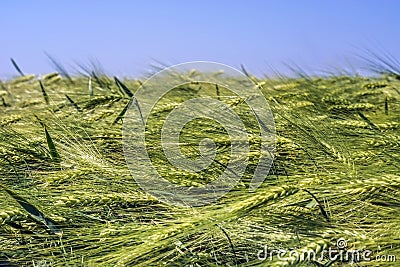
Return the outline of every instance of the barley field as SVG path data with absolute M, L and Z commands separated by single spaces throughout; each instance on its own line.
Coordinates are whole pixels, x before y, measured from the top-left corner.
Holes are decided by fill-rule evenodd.
M 0 266 L 398 266 L 400 259 L 400 76 L 387 67 L 377 75 L 367 77 L 343 73 L 323 76 L 310 76 L 300 73 L 295 78 L 283 77 L 260 79 L 247 74 L 258 86 L 267 99 L 274 116 L 276 131 L 276 149 L 273 164 L 262 185 L 254 193 L 248 190 L 251 177 L 259 158 L 259 131 L 256 118 L 249 115 L 251 111 L 243 100 L 223 88 L 195 83 L 182 85 L 163 98 L 152 112 L 146 130 L 152 163 L 164 177 L 174 183 L 194 187 L 207 183 L 224 171 L 224 166 L 229 160 L 230 138 L 220 125 L 205 119 L 192 123 L 183 129 L 182 136 L 186 146 L 181 149 L 190 157 L 197 157 L 199 140 L 205 137 L 213 139 L 216 145 L 218 164 L 212 164 L 202 172 L 188 174 L 170 165 L 163 154 L 159 138 L 163 122 L 174 108 L 187 99 L 204 95 L 210 96 L 229 105 L 242 119 L 249 133 L 250 148 L 248 165 L 242 178 L 231 191 L 213 204 L 197 207 L 179 207 L 165 204 L 142 190 L 131 176 L 125 160 L 122 143 L 122 131 L 124 116 L 131 99 L 144 80 L 112 78 L 97 70 L 86 70 L 80 75 L 70 75 L 61 69 L 57 72 L 39 76 L 23 74 L 14 79 L 1 82 L 0 97 Z M 294 257 L 295 253 L 310 251 L 317 253 L 333 248 L 341 249 L 346 250 L 371 251 L 367 259 L 355 260 L 326 256 L 316 259 Z M 267 254 L 266 250 L 291 250 L 284 258 Z

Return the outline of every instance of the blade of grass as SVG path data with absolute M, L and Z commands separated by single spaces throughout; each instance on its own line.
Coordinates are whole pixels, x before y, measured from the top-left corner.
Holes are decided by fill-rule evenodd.
M 227 238 L 231 247 L 234 257 L 235 266 L 238 266 L 237 254 L 236 253 L 235 248 L 233 244 L 231 239 L 226 231 L 223 227 L 218 224 L 216 224 L 221 230 Z
M 400 208 L 400 202 L 394 202 L 378 201 L 371 201 L 371 204 L 378 205 L 378 206 L 391 207 L 395 207 Z
M 90 77 L 94 78 L 97 84 L 102 88 L 110 89 L 109 82 L 109 81 L 108 77 L 104 76 L 101 77 L 98 73 L 97 75 L 93 70 L 90 74 Z
M 1 97 L 3 107 L 8 107 L 9 106 L 6 102 L 4 98 L 5 97 Z
M 63 77 L 67 78 L 68 81 L 73 84 L 74 83 L 72 78 L 68 73 L 64 66 L 56 60 L 51 56 L 49 54 L 45 53 L 46 55 L 49 59 L 56 69 Z
M 251 75 L 248 73 L 243 64 L 239 65 L 241 66 L 241 69 L 244 74 L 249 78 L 251 79 Z
M 45 125 L 39 117 L 35 114 L 32 115 L 37 119 L 37 120 L 42 127 L 45 127 Z
M 373 129 L 377 131 L 380 131 L 378 127 L 372 122 L 363 114 L 361 112 L 357 112 L 360 117 L 366 122 L 367 122 L 369 126 Z
M 325 210 L 323 206 L 320 201 L 319 201 L 315 195 L 308 190 L 307 189 L 303 189 L 303 191 L 307 192 L 316 202 L 322 214 L 326 219 L 329 223 L 330 221 L 330 219 L 328 214 Z
M 388 97 L 386 97 L 385 100 L 385 115 L 388 115 L 389 110 L 388 103 Z
M 128 87 L 121 82 L 117 77 L 114 77 L 114 79 L 118 87 L 123 90 L 128 97 L 132 98 L 134 96 L 133 94 Z
M 47 94 L 43 84 L 42 81 L 39 80 L 40 88 L 41 86 L 41 91 L 45 100 L 46 104 L 49 105 L 49 98 Z
M 92 81 L 90 76 L 89 78 L 88 85 L 89 95 L 90 99 L 92 99 L 94 94 L 92 86 Z
M 26 200 L 5 186 L 1 184 L 0 183 L 0 188 L 1 188 L 5 191 L 25 209 L 34 220 L 43 224 L 48 227 L 49 230 L 54 234 L 58 235 L 62 235 L 62 230 L 58 228 L 54 222 L 48 218 L 39 210 L 33 205 L 31 204 Z
M 71 98 L 67 95 L 65 95 L 68 100 L 71 104 L 71 105 L 75 107 L 78 112 L 82 112 L 82 110 Z
M 245 68 L 243 64 L 241 64 L 241 69 L 244 74 L 252 81 L 257 84 L 259 83 L 258 79 L 254 76 L 249 74 L 249 73 Z
M 115 120 L 114 120 L 113 124 L 115 124 L 124 117 L 125 114 L 129 107 L 132 103 L 134 99 L 135 98 L 131 98 L 127 104 L 119 114 Z
M 218 85 L 219 84 L 215 84 L 216 91 L 217 99 L 220 100 L 220 93 Z
M 10 58 L 12 64 L 17 71 L 21 76 L 25 76 L 25 75 L 21 70 L 18 65 L 13 58 Z
M 139 112 L 142 120 L 143 125 L 145 125 L 144 119 L 142 113 L 140 106 L 137 100 L 134 96 L 134 95 L 127 86 L 122 83 L 117 77 L 114 77 L 115 82 L 119 88 L 125 92 L 128 97 L 133 98 L 134 102 L 134 103 L 138 109 Z M 124 115 L 126 111 L 127 110 L 125 110 Z
M 57 151 L 56 147 L 48 131 L 47 132 L 47 127 L 44 125 L 45 134 L 47 143 L 49 148 L 50 155 L 53 161 L 58 162 L 58 164 L 61 160 L 60 156 Z

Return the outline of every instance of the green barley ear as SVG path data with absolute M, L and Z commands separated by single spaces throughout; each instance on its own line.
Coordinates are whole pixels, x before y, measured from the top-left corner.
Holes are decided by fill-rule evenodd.
M 41 86 L 41 91 L 47 105 L 49 105 L 49 98 L 47 94 L 43 84 L 42 81 L 39 80 L 40 88 Z
M 17 71 L 20 75 L 21 76 L 25 76 L 25 75 L 21 70 L 18 65 L 13 58 L 10 58 L 12 64 Z
M 62 230 L 56 226 L 55 222 L 48 218 L 32 204 L 5 186 L 1 184 L 0 183 L 0 188 L 7 192 L 8 196 L 9 195 L 21 205 L 29 214 L 34 220 L 45 225 L 52 233 L 58 235 L 62 236 Z

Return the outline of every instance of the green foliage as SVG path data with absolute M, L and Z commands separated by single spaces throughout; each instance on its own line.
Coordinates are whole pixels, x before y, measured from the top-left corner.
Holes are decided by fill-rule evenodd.
M 186 84 L 169 93 L 159 101 L 149 117 L 146 134 L 149 155 L 158 172 L 172 182 L 189 186 L 200 186 L 215 179 L 222 173 L 230 159 L 230 139 L 223 127 L 207 120 L 197 120 L 182 130 L 182 153 L 191 158 L 198 158 L 198 144 L 203 137 L 212 138 L 216 145 L 217 153 L 214 163 L 199 173 L 185 172 L 171 165 L 163 154 L 160 138 L 163 122 L 171 111 L 186 100 L 195 97 L 210 96 L 226 103 L 241 117 L 248 131 L 250 147 L 249 164 L 242 179 L 232 191 L 212 205 L 188 209 L 169 206 L 142 191 L 132 178 L 126 165 L 122 145 L 122 126 L 119 122 L 131 104 L 137 104 L 133 94 L 141 84 L 137 81 L 112 79 L 87 70 L 91 78 L 88 91 L 88 77 L 72 77 L 53 59 L 64 79 L 56 73 L 42 77 L 39 90 L 35 79 L 23 77 L 2 83 L 2 101 L 7 104 L 0 105 L 0 168 L 2 189 L 0 193 L 0 259 L 22 266 L 89 266 L 291 266 L 352 266 L 345 262 L 314 262 L 297 259 L 263 261 L 257 260 L 257 252 L 267 246 L 272 249 L 312 250 L 316 252 L 334 246 L 338 238 L 344 238 L 352 248 L 373 250 L 373 255 L 400 255 L 400 201 L 400 166 L 400 80 L 385 76 L 373 78 L 344 76 L 286 78 L 259 80 L 247 73 L 259 86 L 266 97 L 275 116 L 277 143 L 274 164 L 264 182 L 255 192 L 249 193 L 248 187 L 259 158 L 259 121 L 243 100 L 221 86 L 213 84 Z M 359 266 L 395 266 L 393 262 L 382 262 L 372 259 L 371 263 L 362 261 Z

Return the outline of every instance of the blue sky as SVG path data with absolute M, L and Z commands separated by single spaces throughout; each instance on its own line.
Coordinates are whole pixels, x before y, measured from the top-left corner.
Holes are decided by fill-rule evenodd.
M 109 74 L 123 76 L 136 76 L 149 69 L 149 65 L 157 60 L 170 65 L 195 60 L 207 60 L 219 62 L 236 67 L 243 63 L 250 72 L 258 74 L 271 72 L 270 67 L 285 72 L 285 63 L 298 65 L 312 71 L 324 70 L 335 67 L 345 68 L 357 53 L 363 53 L 359 48 L 384 49 L 400 59 L 400 29 L 399 24 L 400 1 L 379 0 L 315 1 L 148 1 L 18 1 L 6 0 L 0 2 L 1 47 L 0 52 L 0 77 L 7 77 L 17 75 L 10 62 L 11 56 L 16 60 L 24 72 L 39 74 L 55 70 L 44 53 L 48 53 L 71 69 L 75 66 L 75 62 L 85 63 L 94 58 L 100 61 Z

